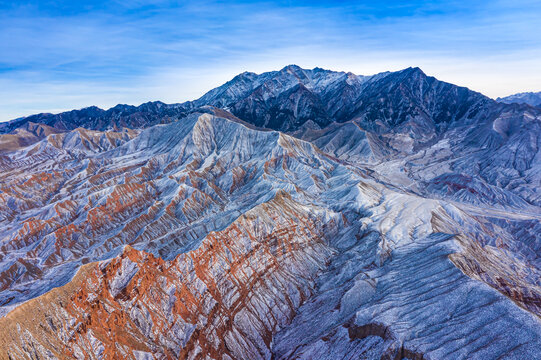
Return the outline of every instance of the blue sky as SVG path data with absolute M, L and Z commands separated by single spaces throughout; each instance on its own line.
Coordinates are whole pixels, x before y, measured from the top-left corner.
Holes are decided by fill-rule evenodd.
M 138 104 L 150 100 L 160 100 L 171 103 L 193 99 L 243 71 L 260 72 L 279 69 L 292 63 L 311 68 L 316 66 L 366 75 L 418 65 L 428 74 L 496 97 L 524 91 L 541 91 L 541 1 L 522 0 L 502 1 L 181 1 L 156 0 L 112 1 L 0 1 L 0 121 L 40 112 L 54 112 L 93 105 L 107 108 L 118 103 Z

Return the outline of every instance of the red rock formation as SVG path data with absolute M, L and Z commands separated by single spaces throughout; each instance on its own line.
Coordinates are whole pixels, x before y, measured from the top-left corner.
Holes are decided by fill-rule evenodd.
M 251 358 L 268 357 L 272 334 L 291 320 L 296 310 L 311 294 L 315 277 L 333 252 L 325 240 L 334 233 L 337 223 L 319 208 L 309 209 L 295 202 L 286 193 L 279 193 L 276 198 L 249 211 L 224 230 L 209 234 L 195 251 L 180 255 L 170 262 L 127 246 L 122 255 L 105 263 L 85 265 L 71 283 L 30 301 L 0 320 L 0 328 L 13 330 L 1 332 L 3 357 L 22 358 L 29 347 L 36 349 L 36 353 L 43 355 L 48 353 L 62 359 L 81 358 L 90 359 L 98 353 L 104 359 L 134 359 L 137 351 L 151 353 L 160 358 Z M 27 309 L 38 314 L 40 326 L 25 315 Z M 25 333 L 33 334 L 26 338 Z

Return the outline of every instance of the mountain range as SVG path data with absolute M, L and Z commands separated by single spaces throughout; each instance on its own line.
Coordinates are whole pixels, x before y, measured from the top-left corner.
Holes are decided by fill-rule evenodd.
M 497 99 L 497 101 L 507 103 L 519 103 L 528 104 L 534 106 L 541 107 L 541 92 L 524 92 L 522 93 L 514 94 L 509 96 Z
M 416 67 L 368 76 L 290 65 L 280 70 L 259 74 L 245 72 L 196 100 L 178 104 L 151 102 L 138 106 L 118 105 L 108 110 L 93 107 L 57 114 L 39 114 L 0 124 L 0 358 L 13 359 L 326 359 L 349 358 L 376 359 L 538 359 L 541 333 L 541 108 L 512 98 L 493 100 L 475 91 L 437 80 Z

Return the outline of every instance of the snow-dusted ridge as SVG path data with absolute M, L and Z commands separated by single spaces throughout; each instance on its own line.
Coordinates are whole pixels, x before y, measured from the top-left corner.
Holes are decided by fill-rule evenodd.
M 524 93 L 519 93 L 511 95 L 505 97 L 497 98 L 497 101 L 510 104 L 512 103 L 527 104 L 534 106 L 541 107 L 541 92 L 522 92 Z
M 0 358 L 217 358 L 313 358 L 332 359 L 345 357 L 439 359 L 536 358 L 541 345 L 540 202 L 541 175 L 540 112 L 534 106 L 501 104 L 466 89 L 437 81 L 416 68 L 369 77 L 291 66 L 261 75 L 245 73 L 193 103 L 172 106 L 151 104 L 140 107 L 43 117 L 45 124 L 23 125 L 25 140 L 0 153 L 0 330 Z

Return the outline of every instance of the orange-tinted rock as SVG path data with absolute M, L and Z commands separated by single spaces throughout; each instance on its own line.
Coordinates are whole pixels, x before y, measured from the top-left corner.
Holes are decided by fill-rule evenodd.
M 321 210 L 307 212 L 304 207 L 296 203 L 286 194 L 279 194 L 276 198 L 249 211 L 226 229 L 208 235 L 197 250 L 180 255 L 170 262 L 127 246 L 122 256 L 105 263 L 85 265 L 71 283 L 35 299 L 0 319 L 0 327 L 15 332 L 0 332 L 4 356 L 23 354 L 28 346 L 35 347 L 38 354 L 52 353 L 59 358 L 90 358 L 90 354 L 101 353 L 104 359 L 135 358 L 134 351 L 148 352 L 167 358 L 209 357 L 218 359 L 225 355 L 235 358 L 248 358 L 268 356 L 271 336 L 276 330 L 289 322 L 298 306 L 310 296 L 316 275 L 333 252 L 327 244 L 327 237 L 332 235 L 337 223 Z M 39 314 L 44 326 L 38 327 L 24 312 L 28 309 Z M 33 335 L 29 338 L 18 335 L 28 331 Z

